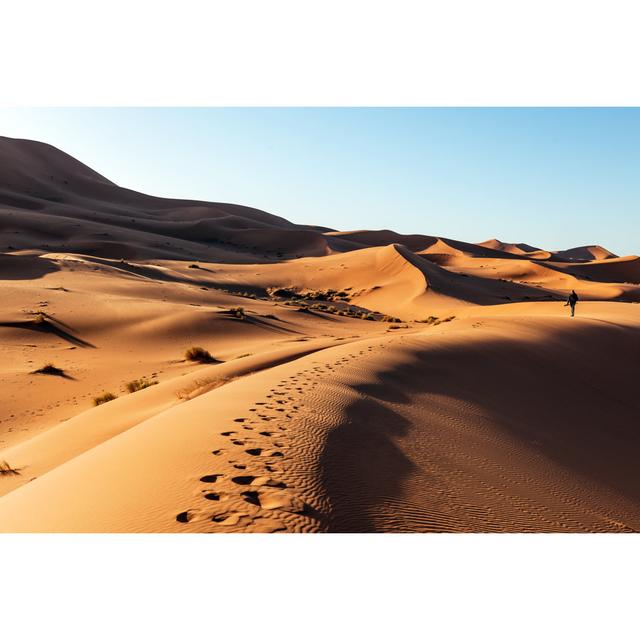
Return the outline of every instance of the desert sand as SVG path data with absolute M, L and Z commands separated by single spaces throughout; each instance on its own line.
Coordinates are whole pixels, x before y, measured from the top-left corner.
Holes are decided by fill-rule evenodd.
M 342 231 L 294 223 L 266 212 L 238 205 L 157 198 L 120 187 L 63 152 L 40 142 L 0 138 L 0 532 L 640 532 L 640 449 L 638 375 L 640 355 L 640 257 L 616 255 L 599 245 L 556 250 L 494 239 L 475 244 L 426 235 L 403 235 L 385 230 Z M 185 352 L 194 345 L 210 352 L 210 361 L 188 361 Z M 574 319 L 563 302 L 573 288 L 580 298 Z M 95 407 L 95 399 L 108 393 L 116 397 Z M 133 381 L 144 381 L 139 391 L 126 388 Z

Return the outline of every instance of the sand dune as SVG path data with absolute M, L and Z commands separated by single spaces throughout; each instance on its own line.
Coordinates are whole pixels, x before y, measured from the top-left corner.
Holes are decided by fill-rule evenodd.
M 640 406 L 635 390 L 640 324 L 640 257 L 618 257 L 598 245 L 554 252 L 524 244 L 492 240 L 476 244 L 428 235 L 405 235 L 386 230 L 336 231 L 321 226 L 297 225 L 270 213 L 238 205 L 158 198 L 121 188 L 58 149 L 37 142 L 0 138 L 0 377 L 0 530 L 73 532 L 640 531 L 640 484 L 635 470 L 640 444 L 635 424 Z M 212 360 L 201 364 L 184 358 L 191 345 L 209 350 Z M 572 288 L 580 295 L 576 318 L 570 318 L 562 302 Z M 108 392 L 117 397 L 96 407 L 93 401 Z M 136 380 L 143 389 L 128 391 Z
M 571 260 L 591 261 L 592 260 L 603 260 L 611 258 L 616 258 L 619 257 L 603 247 L 596 245 L 588 246 L 578 247 L 562 251 L 553 252 L 556 257 L 565 258 Z

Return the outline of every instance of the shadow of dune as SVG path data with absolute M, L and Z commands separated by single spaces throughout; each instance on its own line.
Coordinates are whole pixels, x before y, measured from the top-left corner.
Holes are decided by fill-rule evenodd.
M 326 441 L 320 460 L 322 483 L 332 505 L 327 525 L 330 532 L 376 532 L 376 524 L 369 509 L 399 492 L 403 479 L 413 470 L 413 465 L 398 446 L 394 443 L 393 438 L 403 435 L 411 424 L 400 415 L 377 402 L 363 399 L 357 401 L 348 408 L 343 425 L 331 432 Z
M 244 321 L 244 322 L 267 329 L 276 333 L 287 334 L 287 335 L 291 334 L 300 335 L 302 332 L 286 327 L 281 327 L 273 324 L 273 322 L 269 322 L 262 318 L 254 315 L 246 315 Z
M 51 316 L 45 316 L 48 318 L 41 322 L 30 320 L 7 322 L 0 322 L 0 327 L 24 329 L 41 333 L 53 334 L 71 344 L 85 348 L 96 348 L 95 345 L 76 336 L 65 329 L 57 325 L 57 320 L 55 323 L 51 320 Z
M 0 254 L 0 280 L 30 280 L 40 278 L 50 273 L 59 271 L 59 266 L 53 261 L 48 259 L 35 256 L 22 255 Z
M 527 461 L 542 456 L 572 474 L 576 484 L 612 491 L 635 506 L 627 515 L 640 524 L 640 475 L 637 471 L 640 454 L 640 397 L 636 390 L 637 364 L 640 360 L 640 329 L 627 326 L 601 325 L 549 331 L 543 341 L 488 338 L 462 342 L 417 342 L 415 354 L 402 364 L 377 372 L 375 382 L 357 385 L 353 388 L 366 395 L 347 408 L 344 423 L 329 435 L 321 457 L 321 479 L 332 506 L 328 530 L 371 532 L 382 530 L 376 520 L 383 510 L 390 511 L 399 531 L 403 529 L 403 492 L 409 480 L 420 496 L 432 496 L 427 467 L 439 459 L 426 443 L 438 438 L 461 455 L 450 460 L 464 459 L 466 452 L 477 456 L 476 443 L 483 442 L 482 454 L 491 462 L 482 473 L 482 483 L 498 493 L 519 495 L 522 473 L 533 486 L 550 481 L 537 466 L 527 468 Z M 453 401 L 446 404 L 449 417 L 444 434 L 429 420 L 441 399 Z M 479 521 L 462 517 L 459 530 L 480 530 Z M 473 467 L 460 466 L 454 473 L 476 473 Z M 511 443 L 513 456 L 505 458 L 505 443 Z M 517 521 L 506 522 L 506 530 L 518 529 Z M 469 506 L 477 512 L 486 506 L 480 503 Z M 420 439 L 422 430 L 430 436 Z M 537 504 L 532 497 L 531 510 Z M 407 410 L 413 419 L 405 418 Z

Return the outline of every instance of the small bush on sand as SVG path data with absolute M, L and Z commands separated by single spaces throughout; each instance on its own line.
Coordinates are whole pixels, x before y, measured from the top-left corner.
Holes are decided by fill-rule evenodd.
M 19 475 L 20 473 L 18 469 L 14 468 L 5 460 L 0 461 L 0 476 L 11 475 Z
M 51 363 L 46 364 L 32 373 L 39 374 L 51 375 L 60 376 L 64 376 L 64 370 L 57 367 Z
M 185 354 L 185 358 L 190 361 L 202 363 L 210 363 L 216 361 L 207 350 L 201 347 L 195 346 L 188 349 Z
M 105 403 L 113 400 L 117 398 L 117 396 L 110 392 L 106 392 L 100 396 L 94 397 L 93 402 L 95 407 Z
M 141 379 L 131 381 L 126 384 L 126 388 L 129 393 L 133 393 L 148 387 L 158 384 L 158 381 L 141 378 Z
M 43 313 L 39 312 L 35 314 L 34 315 L 32 320 L 33 324 L 40 325 L 44 324 L 48 321 L 46 317 Z
M 450 322 L 455 319 L 455 316 L 451 316 L 441 319 L 435 316 L 430 316 L 423 320 L 417 320 L 416 322 L 424 323 L 432 326 L 436 326 L 442 323 Z
M 232 308 L 228 311 L 237 318 L 244 320 L 246 316 L 245 309 L 242 307 L 234 307 L 236 308 Z
M 200 268 L 199 265 L 195 264 L 190 264 L 188 268 L 193 269 L 198 269 Z

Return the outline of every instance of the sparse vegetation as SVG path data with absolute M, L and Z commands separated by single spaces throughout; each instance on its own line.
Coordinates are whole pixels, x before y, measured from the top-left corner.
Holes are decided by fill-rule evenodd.
M 64 376 L 64 370 L 55 366 L 51 363 L 48 363 L 33 372 L 35 374 L 40 374 L 60 376 Z
M 185 358 L 190 361 L 202 363 L 211 363 L 216 361 L 211 355 L 209 351 L 201 347 L 197 346 L 193 346 L 188 349 L 185 353 Z
M 131 381 L 126 384 L 126 388 L 129 393 L 133 393 L 148 387 L 158 384 L 158 381 L 154 380 L 150 380 L 143 378 Z
M 218 290 L 222 291 L 230 295 L 231 295 L 253 299 L 257 299 L 257 295 L 255 293 L 244 291 L 236 291 L 223 288 L 218 288 Z
M 340 301 L 344 302 L 349 295 L 346 291 L 339 291 L 331 289 L 315 291 L 313 290 L 304 291 L 304 292 L 289 288 L 278 288 L 272 287 L 267 289 L 268 296 L 279 298 L 284 298 L 296 300 L 321 301 Z
M 200 269 L 199 265 L 195 264 L 190 264 L 188 268 L 193 269 Z
M 182 401 L 187 401 L 225 384 L 235 378 L 233 377 L 229 377 L 209 378 L 196 379 L 189 385 L 177 391 L 175 396 Z
M 40 325 L 44 324 L 48 321 L 45 314 L 41 312 L 36 312 L 38 313 L 35 313 L 32 320 L 33 324 Z
M 110 392 L 106 392 L 101 395 L 93 398 L 94 406 L 98 406 L 105 403 L 113 400 L 117 398 L 117 396 Z
M 415 322 L 424 323 L 432 326 L 436 326 L 442 323 L 449 322 L 455 319 L 456 316 L 451 316 L 441 319 L 435 316 L 430 316 L 423 320 L 418 320 Z
M 229 310 L 229 312 L 237 318 L 243 320 L 247 317 L 246 316 L 245 309 L 242 307 L 234 307 Z
M 19 475 L 20 471 L 9 464 L 5 459 L 0 462 L 0 476 L 11 475 Z

